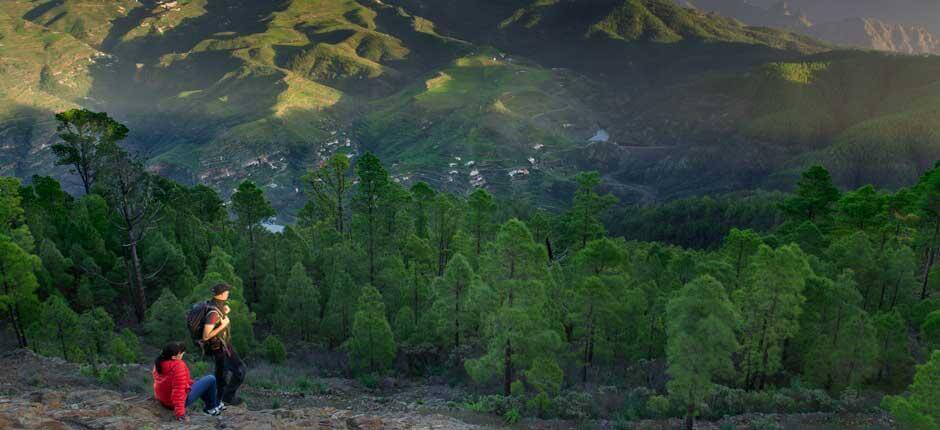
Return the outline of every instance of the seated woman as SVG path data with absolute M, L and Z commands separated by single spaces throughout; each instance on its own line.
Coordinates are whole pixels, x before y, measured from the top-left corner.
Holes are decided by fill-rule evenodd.
M 154 380 L 154 395 L 164 406 L 173 410 L 177 420 L 186 421 L 186 408 L 200 398 L 202 399 L 205 413 L 212 416 L 220 416 L 222 408 L 217 399 L 216 378 L 212 375 L 207 375 L 197 381 L 193 382 L 186 364 L 182 359 L 186 349 L 185 345 L 179 342 L 170 342 L 163 349 L 161 353 L 157 358 L 152 372 Z

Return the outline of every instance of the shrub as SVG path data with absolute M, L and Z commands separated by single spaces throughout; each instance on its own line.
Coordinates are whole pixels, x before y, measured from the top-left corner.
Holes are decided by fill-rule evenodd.
M 294 391 L 302 393 L 323 393 L 327 391 L 327 389 L 323 382 L 316 380 L 311 380 L 308 376 L 304 376 L 299 378 L 294 386 Z
M 540 392 L 544 392 L 550 395 L 556 395 L 560 390 L 564 377 L 564 373 L 555 360 L 543 358 L 534 361 L 531 367 L 524 372 L 527 380 L 530 385 Z
M 527 402 L 527 407 L 538 416 L 544 418 L 547 416 L 552 407 L 552 401 L 544 391 L 539 393 Z
M 659 395 L 653 395 L 647 401 L 646 407 L 651 416 L 658 418 L 665 418 L 670 416 L 672 408 L 669 400 L 667 397 Z
M 510 392 L 513 397 L 520 397 L 520 398 L 525 396 L 525 387 L 522 381 L 514 381 L 510 386 Z
M 376 374 L 372 373 L 367 373 L 361 374 L 356 378 L 365 388 L 370 389 L 376 389 L 379 385 L 379 379 Z
M 286 351 L 284 345 L 276 335 L 268 335 L 263 342 L 263 349 L 265 357 L 269 362 L 276 364 L 283 363 L 286 359 Z
M 619 416 L 626 420 L 635 420 L 650 417 L 650 414 L 647 408 L 647 401 L 654 393 L 650 390 L 644 387 L 639 387 L 629 391 L 625 395 Z
M 516 408 L 512 408 L 503 415 L 504 420 L 507 424 L 512 425 L 516 424 L 520 421 L 522 417 L 520 412 Z
M 121 384 L 124 380 L 126 376 L 126 369 L 119 365 L 112 365 L 114 364 L 97 369 L 90 365 L 83 365 L 80 369 L 80 373 L 84 376 L 91 376 L 105 384 L 116 386 Z
M 933 418 L 926 414 L 922 413 L 925 408 L 921 405 L 899 396 L 886 396 L 882 402 L 882 407 L 888 411 L 895 420 L 899 428 L 906 430 L 923 430 L 936 429 L 937 427 Z
M 484 395 L 473 401 L 466 402 L 464 406 L 466 409 L 478 412 L 489 413 L 499 415 L 503 415 L 511 409 L 513 408 L 513 402 L 511 397 L 509 397 L 498 395 Z
M 752 428 L 755 430 L 783 430 L 782 425 L 772 419 L 768 418 L 759 418 L 752 422 Z
M 556 398 L 555 403 L 555 408 L 559 416 L 566 419 L 583 420 L 590 418 L 596 415 L 594 399 L 588 393 L 577 391 L 566 391 Z
M 104 383 L 116 386 L 123 382 L 126 376 L 126 370 L 123 366 L 117 365 L 109 365 L 103 369 L 99 374 L 98 379 Z

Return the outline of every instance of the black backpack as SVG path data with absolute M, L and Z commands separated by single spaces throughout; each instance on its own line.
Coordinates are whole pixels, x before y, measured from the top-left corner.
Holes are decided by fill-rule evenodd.
M 187 313 L 186 317 L 187 321 L 187 326 L 190 332 L 193 342 L 200 346 L 204 343 L 203 339 L 204 327 L 206 323 L 206 317 L 210 311 L 218 311 L 217 307 L 213 305 L 208 301 L 201 301 L 192 305 L 191 309 Z

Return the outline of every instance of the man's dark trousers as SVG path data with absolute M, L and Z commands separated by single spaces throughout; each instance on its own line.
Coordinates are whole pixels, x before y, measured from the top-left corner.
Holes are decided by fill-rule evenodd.
M 219 398 L 226 403 L 232 403 L 236 397 L 235 393 L 243 382 L 246 374 L 246 367 L 232 348 L 221 348 L 216 350 L 212 351 L 215 363 L 215 375 L 217 382 L 217 389 Z M 230 378 L 226 379 L 226 373 L 230 373 Z

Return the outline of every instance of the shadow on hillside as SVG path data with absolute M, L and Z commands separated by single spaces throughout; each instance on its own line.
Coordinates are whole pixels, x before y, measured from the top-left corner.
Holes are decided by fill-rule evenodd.
M 299 106 L 288 116 L 276 117 L 273 112 L 287 86 L 285 73 L 277 69 L 253 63 L 235 55 L 234 49 L 192 50 L 201 42 L 208 40 L 223 41 L 266 31 L 267 17 L 288 7 L 288 0 L 208 0 L 205 14 L 188 19 L 161 34 L 155 33 L 130 41 L 120 41 L 123 35 L 152 15 L 150 7 L 139 8 L 115 23 L 104 44 L 112 56 L 99 61 L 90 68 L 93 82 L 87 101 L 90 108 L 105 111 L 132 129 L 125 146 L 147 158 L 158 157 L 160 171 L 183 183 L 207 182 L 196 173 L 208 169 L 201 160 L 207 142 L 221 142 L 227 149 L 226 157 L 255 156 L 267 146 L 303 143 L 287 130 L 287 122 L 312 122 L 319 116 L 339 115 L 350 101 L 344 97 L 328 110 L 320 111 Z M 237 127 L 255 127 L 259 131 L 240 141 L 232 130 Z M 246 172 L 235 171 L 232 180 L 240 179 Z M 311 148 L 307 147 L 303 157 L 311 156 Z

